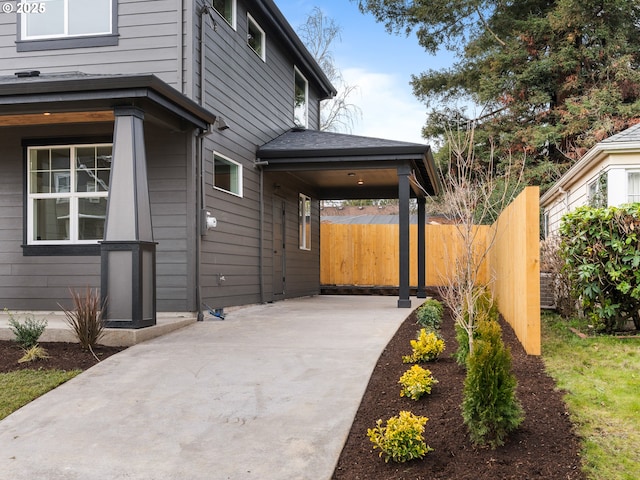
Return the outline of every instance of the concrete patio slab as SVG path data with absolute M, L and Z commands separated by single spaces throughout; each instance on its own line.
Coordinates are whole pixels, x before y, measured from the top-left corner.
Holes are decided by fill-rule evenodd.
M 321 480 L 330 478 L 378 356 L 411 310 L 397 308 L 396 297 L 318 296 L 238 309 L 229 313 L 226 319 L 200 322 L 130 348 L 106 360 L 0 421 L 0 471 L 3 477 L 15 480 L 40 478 L 45 479 L 215 480 L 232 479 L 288 480 L 301 479 Z

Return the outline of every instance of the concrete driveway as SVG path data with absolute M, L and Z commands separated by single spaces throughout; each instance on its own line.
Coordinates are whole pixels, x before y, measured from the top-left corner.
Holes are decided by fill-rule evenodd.
M 108 359 L 0 421 L 0 477 L 4 479 L 195 480 L 200 479 L 321 480 L 330 478 L 376 361 L 383 349 L 411 310 L 397 308 L 397 297 L 318 296 L 238 309 L 228 314 L 225 321 L 204 321 L 132 347 Z

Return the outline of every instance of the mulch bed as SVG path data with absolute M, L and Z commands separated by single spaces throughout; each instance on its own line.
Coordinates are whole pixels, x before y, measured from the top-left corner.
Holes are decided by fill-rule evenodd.
M 526 418 L 517 431 L 512 434 L 505 445 L 494 450 L 474 446 L 469 440 L 460 409 L 465 372 L 450 356 L 457 349 L 452 319 L 446 311 L 442 331 L 447 347 L 440 360 L 425 365 L 439 382 L 433 388 L 432 393 L 416 401 L 399 396 L 398 378 L 412 365 L 402 364 L 401 357 L 411 353 L 409 341 L 415 337 L 418 328 L 414 313 L 403 323 L 380 357 L 371 378 L 332 478 L 336 480 L 380 480 L 401 479 L 412 480 L 441 479 L 506 480 L 513 479 L 576 480 L 586 478 L 581 471 L 580 445 L 570 421 L 561 393 L 556 388 L 554 382 L 545 372 L 541 357 L 527 356 L 509 325 L 502 321 L 503 339 L 511 349 L 513 360 L 513 371 L 518 380 L 517 396 L 525 411 Z M 429 418 L 425 428 L 425 442 L 436 450 L 427 454 L 424 459 L 401 463 L 385 463 L 366 436 L 367 429 L 374 427 L 378 419 L 386 420 L 398 414 L 403 409 Z
M 77 369 L 85 370 L 98 363 L 98 362 L 91 352 L 82 349 L 79 344 L 75 343 L 55 342 L 43 342 L 39 344 L 46 350 L 50 358 L 46 359 L 40 359 L 32 362 L 18 363 L 18 360 L 23 356 L 24 352 L 14 341 L 0 341 L 0 373 L 4 373 L 17 370 L 26 369 L 56 369 L 68 371 Z M 101 360 L 121 351 L 127 347 L 117 347 L 97 346 L 93 349 L 97 357 Z

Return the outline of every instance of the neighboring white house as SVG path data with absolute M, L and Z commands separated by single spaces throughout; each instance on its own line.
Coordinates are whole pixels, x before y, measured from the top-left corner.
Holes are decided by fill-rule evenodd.
M 543 195 L 540 200 L 543 221 L 542 230 L 545 238 L 557 232 L 563 215 L 583 205 L 602 206 L 615 206 L 640 201 L 640 123 L 600 142 L 590 150 L 560 178 L 558 182 Z

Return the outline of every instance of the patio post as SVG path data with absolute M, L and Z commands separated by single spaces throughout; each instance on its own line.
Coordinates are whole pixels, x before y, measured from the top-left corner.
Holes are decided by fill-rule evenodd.
M 417 247 L 418 275 L 417 298 L 426 298 L 426 262 L 425 241 L 426 207 L 426 197 L 418 197 L 417 200 L 418 211 L 417 226 Z
M 411 170 L 409 164 L 405 164 L 397 167 L 399 190 L 399 272 L 399 291 L 398 308 L 411 308 L 410 291 L 409 261 L 410 239 L 409 233 L 410 225 L 410 201 L 410 184 L 409 177 Z
M 113 151 L 104 239 L 101 245 L 101 300 L 106 303 L 103 314 L 107 327 L 138 328 L 156 325 L 156 245 L 153 239 L 143 128 L 144 111 L 134 107 L 115 107 L 115 113 Z

